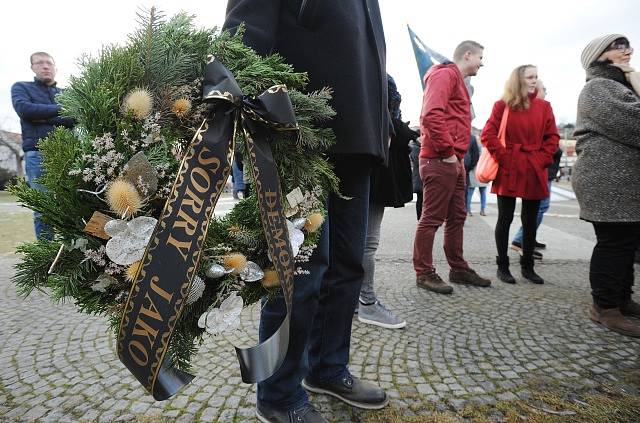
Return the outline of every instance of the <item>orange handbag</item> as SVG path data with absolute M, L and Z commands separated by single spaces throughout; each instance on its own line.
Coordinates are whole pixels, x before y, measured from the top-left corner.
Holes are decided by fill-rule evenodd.
M 497 175 L 499 165 L 497 161 L 485 146 L 476 165 L 475 171 L 476 179 L 482 183 L 487 183 L 493 181 Z M 506 127 L 509 111 L 508 106 L 505 106 L 498 134 L 498 139 L 504 148 L 506 145 Z

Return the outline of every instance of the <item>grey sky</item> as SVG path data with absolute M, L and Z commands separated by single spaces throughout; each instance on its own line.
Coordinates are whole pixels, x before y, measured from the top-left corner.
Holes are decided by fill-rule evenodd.
M 380 0 L 386 36 L 388 72 L 394 76 L 403 99 L 401 107 L 404 119 L 418 124 L 422 95 L 417 69 L 406 28 L 408 23 L 426 45 L 449 57 L 456 45 L 464 39 L 474 39 L 485 46 L 485 65 L 472 81 L 476 91 L 473 99 L 476 115 L 473 126 L 482 127 L 489 115 L 494 102 L 500 97 L 504 83 L 511 70 L 518 65 L 529 63 L 537 65 L 540 78 L 544 80 L 558 123 L 574 121 L 577 97 L 584 82 L 584 74 L 579 59 L 582 49 L 592 38 L 608 33 L 621 33 L 627 35 L 634 46 L 640 45 L 640 9 L 634 0 L 611 0 L 606 2 L 593 0 L 539 0 L 535 2 L 509 1 L 476 1 Z M 4 40 L 0 59 L 0 124 L 2 128 L 19 132 L 19 123 L 10 103 L 10 86 L 17 80 L 31 80 L 33 75 L 29 67 L 29 54 L 42 49 L 53 55 L 57 64 L 59 85 L 65 87 L 70 74 L 77 74 L 76 59 L 83 53 L 97 53 L 102 45 L 124 41 L 135 25 L 137 7 L 155 5 L 169 15 L 182 10 L 197 16 L 196 23 L 200 26 L 222 25 L 226 0 L 197 1 L 193 0 L 173 1 L 123 1 L 98 2 L 62 0 L 53 2 L 38 1 L 5 2 L 3 6 L 4 23 L 0 26 L 0 39 Z M 639 66 L 635 56 L 630 64 Z

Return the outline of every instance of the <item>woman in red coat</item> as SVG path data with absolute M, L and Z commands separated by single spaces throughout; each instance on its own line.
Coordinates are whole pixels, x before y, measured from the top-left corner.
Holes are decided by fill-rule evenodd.
M 552 109 L 550 103 L 537 97 L 537 68 L 532 65 L 523 65 L 514 69 L 506 83 L 503 98 L 495 103 L 492 113 L 483 130 L 481 138 L 482 143 L 499 163 L 498 174 L 492 186 L 492 192 L 498 195 L 498 219 L 495 230 L 497 253 L 497 277 L 505 283 L 516 283 L 509 270 L 509 259 L 507 253 L 510 225 L 513 219 L 516 198 L 522 198 L 523 254 L 520 262 L 523 277 L 534 283 L 540 284 L 544 283 L 543 279 L 535 273 L 533 256 L 536 234 L 536 219 L 540 201 L 548 196 L 547 172 L 546 168 L 552 163 L 552 157 L 558 146 L 559 138 Z M 506 146 L 502 145 L 498 138 L 498 133 L 504 110 L 509 107 L 506 128 Z

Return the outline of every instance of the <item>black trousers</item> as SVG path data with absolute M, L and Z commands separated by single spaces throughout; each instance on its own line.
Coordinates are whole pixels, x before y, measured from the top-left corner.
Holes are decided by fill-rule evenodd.
M 498 218 L 495 230 L 495 238 L 498 256 L 504 263 L 508 260 L 508 254 L 509 230 L 513 219 L 515 208 L 516 198 L 497 195 L 498 213 Z M 523 256 L 524 262 L 533 263 L 533 253 L 535 244 L 537 225 L 537 216 L 540 200 L 530 200 L 522 199 L 521 221 L 523 229 Z
M 631 299 L 632 289 L 634 282 L 634 259 L 636 250 L 640 242 L 640 222 L 619 224 L 615 223 L 599 223 L 593 222 L 597 242 L 593 250 L 590 266 L 590 281 L 594 303 L 601 308 L 615 308 L 619 307 Z
M 417 220 L 419 221 L 421 216 L 423 199 L 423 193 L 422 191 L 415 193 L 417 194 L 416 207 Z

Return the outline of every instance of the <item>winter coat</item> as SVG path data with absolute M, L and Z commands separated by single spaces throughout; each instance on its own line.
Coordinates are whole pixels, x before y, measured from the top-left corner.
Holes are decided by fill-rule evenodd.
M 583 88 L 579 97 L 575 132 L 577 159 L 573 167 L 571 181 L 580 206 L 580 218 L 594 222 L 640 222 L 640 99 L 631 88 L 620 69 L 606 63 L 602 63 L 587 68 L 587 82 Z
M 11 93 L 13 106 L 20 119 L 22 134 L 22 147 L 25 152 L 37 150 L 37 144 L 39 140 L 46 138 L 51 131 L 53 131 L 55 126 L 73 127 L 74 123 L 74 119 L 59 117 L 60 105 L 56 103 L 55 96 L 62 90 L 54 85 L 49 86 L 34 78 L 34 82 L 17 82 L 11 88 Z
M 551 165 L 549 166 L 548 171 L 548 180 L 551 181 L 555 180 L 556 176 L 557 175 L 560 168 L 560 163 L 562 156 L 563 152 L 559 147 L 554 154 L 553 157 L 553 161 Z
M 386 160 L 388 149 L 390 123 L 387 104 L 386 48 L 378 0 L 352 0 L 348 1 L 330 0 L 229 0 L 223 29 L 235 30 L 241 23 L 245 24 L 244 42 L 262 55 L 277 53 L 298 72 L 308 72 L 309 82 L 306 88 L 309 92 L 330 86 L 333 90 L 331 104 L 337 113 L 328 125 L 334 130 L 338 142 L 332 147 L 331 154 L 365 154 L 373 156 L 380 161 Z
M 445 158 L 455 154 L 459 160 L 462 160 L 468 148 L 471 129 L 470 98 L 462 76 L 457 66 L 451 63 L 432 66 L 425 76 L 425 89 L 420 119 L 421 139 L 421 150 L 420 157 L 429 158 Z
M 501 100 L 495 103 L 491 114 L 483 130 L 481 137 L 482 143 L 496 159 L 499 163 L 498 174 L 492 185 L 492 193 L 503 196 L 514 197 L 533 200 L 541 200 L 549 197 L 547 168 L 552 164 L 552 156 L 558 148 L 559 137 L 552 109 L 550 103 L 536 97 L 536 93 L 531 93 L 529 97 L 530 105 L 528 109 L 522 110 L 510 110 L 507 121 L 506 130 L 506 149 L 498 139 L 498 133 L 503 113 L 506 106 L 505 102 Z
M 419 140 L 413 140 L 409 143 L 410 151 L 410 157 L 412 169 L 412 184 L 414 193 L 422 193 L 423 189 L 422 181 L 419 172 L 419 155 L 421 147 Z
M 379 166 L 373 169 L 371 178 L 370 193 L 370 202 L 387 207 L 403 207 L 405 203 L 409 202 L 413 199 L 412 172 L 411 166 L 409 142 L 418 137 L 419 134 L 408 127 L 408 123 L 403 122 L 399 119 L 393 119 L 395 134 L 391 138 L 391 142 L 389 150 L 389 155 L 388 166 Z
M 469 142 L 469 146 L 467 152 L 464 157 L 464 166 L 467 173 L 474 169 L 479 159 L 480 154 L 478 145 L 475 136 L 471 135 Z

